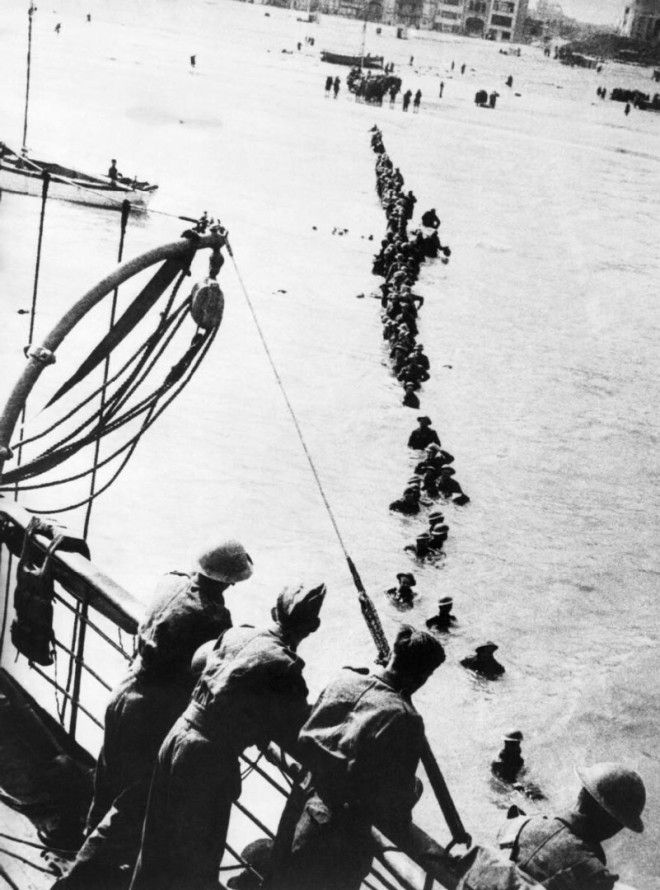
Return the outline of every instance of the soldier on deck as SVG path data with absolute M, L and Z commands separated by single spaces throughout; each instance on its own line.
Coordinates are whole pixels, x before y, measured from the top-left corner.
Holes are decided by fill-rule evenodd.
M 240 542 L 229 540 L 221 544 L 208 547 L 199 556 L 196 570 L 192 573 L 172 572 L 163 579 L 138 631 L 138 653 L 143 670 L 149 673 L 156 672 L 160 676 L 187 676 L 192 657 L 199 646 L 208 640 L 217 638 L 222 632 L 232 626 L 231 617 L 224 601 L 224 593 L 232 585 L 249 578 L 252 573 L 252 560 Z
M 272 611 L 273 625 L 265 630 L 245 626 L 228 629 L 212 647 L 205 645 L 195 659 L 204 665 L 189 705 L 169 733 L 160 749 L 152 782 L 139 855 L 130 890 L 209 890 L 217 887 L 219 865 L 222 858 L 232 803 L 240 796 L 241 784 L 239 757 L 244 749 L 253 745 L 266 746 L 271 740 L 292 751 L 299 731 L 308 716 L 307 689 L 302 672 L 305 663 L 296 654 L 297 645 L 320 626 L 319 614 L 326 592 L 324 583 L 315 588 L 297 587 L 282 590 Z
M 374 852 L 370 826 L 377 823 L 385 830 L 404 830 L 411 822 L 411 812 L 421 793 L 421 783 L 415 777 L 424 742 L 424 725 L 410 698 L 445 660 L 444 650 L 437 638 L 404 625 L 398 633 L 388 665 L 371 673 L 366 670 L 347 668 L 322 692 L 300 734 L 299 749 L 304 764 L 310 770 L 312 787 L 288 845 L 288 853 L 276 868 L 272 888 L 277 890 L 358 890 L 369 869 Z
M 224 591 L 233 584 L 248 579 L 252 573 L 252 561 L 241 544 L 234 540 L 203 549 L 193 574 L 170 573 L 159 586 L 155 600 L 139 630 L 138 655 L 127 676 L 114 692 L 106 711 L 103 745 L 97 763 L 93 800 L 87 819 L 87 837 L 68 875 L 56 883 L 57 890 L 122 890 L 128 886 L 138 853 L 151 776 L 161 743 L 173 724 L 187 705 L 195 680 L 190 670 L 191 660 L 200 644 L 215 638 L 232 625 L 231 616 L 224 604 Z
M 643 831 L 642 815 L 646 797 L 644 783 L 636 772 L 618 763 L 600 763 L 575 770 L 582 785 L 574 808 L 555 817 L 539 816 L 520 816 L 506 826 L 499 838 L 500 847 L 509 852 L 510 858 L 524 872 L 550 890 L 612 890 L 619 878 L 608 870 L 601 843 L 619 833 L 624 827 L 638 833 Z

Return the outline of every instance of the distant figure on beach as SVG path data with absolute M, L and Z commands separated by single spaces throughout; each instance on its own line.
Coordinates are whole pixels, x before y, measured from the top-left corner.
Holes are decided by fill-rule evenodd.
M 439 93 L 439 98 L 442 98 L 443 96 L 444 86 L 444 81 L 442 81 L 440 82 Z
M 196 55 L 191 55 L 190 58 L 190 64 L 193 69 L 196 67 Z
M 510 75 L 509 75 L 506 81 L 506 86 L 511 88 L 513 85 L 513 77 Z
M 413 102 L 413 110 L 418 113 L 421 101 L 422 93 L 420 89 L 418 89 L 415 94 Z
M 410 57 L 409 64 L 411 67 L 414 63 L 414 56 L 411 55 Z
M 489 106 L 494 109 L 496 106 L 496 102 L 499 95 L 496 91 L 494 91 L 490 94 L 489 99 Z
M 57 23 L 54 29 L 55 33 L 58 34 L 60 33 L 61 29 L 61 23 Z
M 402 100 L 402 111 L 407 112 L 409 107 L 412 96 L 412 92 L 409 88 L 403 95 Z
M 625 107 L 624 112 L 627 117 L 630 113 L 631 109 L 631 104 L 628 102 Z
M 390 100 L 390 106 L 394 106 L 396 98 L 398 92 L 398 88 L 395 84 L 390 88 L 389 92 Z
M 334 79 L 333 84 L 334 98 L 336 99 L 340 89 L 341 80 L 337 75 Z
M 455 67 L 455 63 L 453 59 L 451 63 L 450 70 L 452 70 L 453 71 Z
M 333 78 L 331 75 L 327 75 L 325 83 L 325 97 L 328 98 L 333 87 Z
M 116 159 L 111 159 L 111 165 L 107 174 L 114 184 L 120 176 L 116 165 L 117 163 Z
M 464 62 L 461 66 L 461 74 L 464 75 L 466 69 L 466 65 Z
M 91 23 L 91 14 L 89 13 L 87 13 L 86 18 L 87 22 L 90 23 Z

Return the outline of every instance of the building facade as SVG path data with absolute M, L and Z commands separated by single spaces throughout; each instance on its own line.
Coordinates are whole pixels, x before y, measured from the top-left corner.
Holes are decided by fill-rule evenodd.
M 273 5 L 282 5 L 302 10 L 311 10 L 389 24 L 401 24 L 420 29 L 438 30 L 442 32 L 474 36 L 497 41 L 521 41 L 529 0 L 310 0 L 274 0 L 260 0 Z
M 620 29 L 622 35 L 645 42 L 655 44 L 660 42 L 660 0 L 628 0 L 624 8 Z
M 528 0 L 438 0 L 434 20 L 433 27 L 444 32 L 477 36 L 497 41 L 519 41 L 522 36 L 524 22 L 527 15 Z

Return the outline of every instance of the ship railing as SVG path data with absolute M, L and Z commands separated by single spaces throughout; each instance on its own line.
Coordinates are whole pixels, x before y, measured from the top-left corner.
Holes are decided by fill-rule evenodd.
M 10 638 L 15 570 L 31 514 L 14 502 L 0 499 L 0 580 L 5 596 L 2 612 L 1 661 L 3 668 L 52 716 L 59 720 L 71 739 L 92 755 L 97 755 L 102 738 L 104 712 L 109 695 L 133 654 L 135 637 L 143 609 L 141 603 L 93 563 L 79 554 L 59 551 L 53 556 L 54 598 L 54 627 L 56 636 L 57 660 L 50 668 L 36 665 L 17 655 Z M 240 851 L 254 837 L 273 837 L 284 805 L 301 770 L 293 760 L 273 746 L 262 752 L 251 749 L 242 756 L 243 792 L 234 807 L 223 870 L 245 866 Z M 375 857 L 372 870 L 364 885 L 370 890 L 431 890 L 435 882 L 452 890 L 458 879 L 453 861 L 445 849 L 414 825 L 400 837 L 388 837 L 374 828 Z M 36 543 L 45 553 L 49 540 L 37 535 Z
M 110 692 L 133 656 L 135 636 L 142 611 L 140 602 L 89 560 L 77 553 L 57 551 L 52 560 L 54 585 L 53 626 L 55 637 L 55 658 L 52 665 L 44 666 L 29 662 L 15 650 L 11 640 L 11 626 L 13 614 L 13 593 L 16 583 L 16 568 L 31 514 L 14 502 L 1 498 L 0 503 L 0 589 L 3 596 L 0 641 L 0 663 L 45 710 L 58 720 L 73 741 L 92 753 L 97 753 L 102 737 L 105 706 Z M 44 553 L 51 541 L 37 534 L 35 542 Z

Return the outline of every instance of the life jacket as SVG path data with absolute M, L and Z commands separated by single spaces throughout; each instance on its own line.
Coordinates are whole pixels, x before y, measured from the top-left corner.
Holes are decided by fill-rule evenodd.
M 53 628 L 53 612 L 54 582 L 52 566 L 52 558 L 58 549 L 79 553 L 89 559 L 89 551 L 85 542 L 68 534 L 64 528 L 33 516 L 26 530 L 21 555 L 17 568 L 17 580 L 14 596 L 15 617 L 11 627 L 11 638 L 15 648 L 30 661 L 45 666 L 53 664 L 55 653 L 55 638 Z M 50 542 L 41 561 L 41 549 L 36 540 L 37 533 L 49 538 Z

